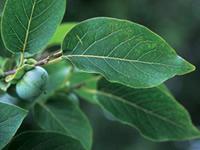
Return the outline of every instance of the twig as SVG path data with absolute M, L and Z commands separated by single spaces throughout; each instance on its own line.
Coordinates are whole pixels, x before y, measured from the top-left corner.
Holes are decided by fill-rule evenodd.
M 62 52 L 60 51 L 55 53 L 51 55 L 50 55 L 43 59 L 38 61 L 35 65 L 36 66 L 41 66 L 47 64 L 50 60 L 58 58 L 62 56 Z
M 55 53 L 50 55 L 43 59 L 38 61 L 35 65 L 36 66 L 42 66 L 48 63 L 52 60 L 56 59 L 62 56 L 62 52 L 60 51 L 59 51 Z M 5 77 L 16 73 L 16 69 L 12 70 L 7 71 L 0 75 L 0 79 L 5 78 Z

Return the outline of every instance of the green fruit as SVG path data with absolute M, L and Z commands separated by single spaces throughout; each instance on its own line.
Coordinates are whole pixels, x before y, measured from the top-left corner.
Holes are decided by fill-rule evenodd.
M 24 100 L 31 101 L 36 98 L 38 97 L 45 91 L 48 80 L 48 74 L 44 68 L 38 66 L 34 68 L 34 69 L 27 72 L 25 74 L 22 78 L 16 85 L 16 92 L 19 97 Z

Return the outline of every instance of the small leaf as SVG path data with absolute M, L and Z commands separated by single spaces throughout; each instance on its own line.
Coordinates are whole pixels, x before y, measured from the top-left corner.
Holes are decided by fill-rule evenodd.
M 51 98 L 47 103 L 43 104 L 36 104 L 34 111 L 35 113 L 34 115 L 36 120 L 41 128 L 48 130 L 56 131 L 71 136 L 76 139 L 80 141 L 84 147 L 88 150 L 91 149 L 92 139 L 92 129 L 90 125 L 88 120 L 81 110 L 76 105 L 69 101 L 67 101 L 67 96 L 65 95 L 55 95 L 57 96 Z
M 65 35 L 78 23 L 65 23 L 61 24 L 57 29 L 56 32 L 53 37 L 49 43 L 49 46 L 58 45 L 60 45 L 64 39 Z
M 4 72 L 8 71 L 9 70 L 13 69 L 13 66 L 15 66 L 16 60 L 12 58 L 14 57 L 9 58 L 1 57 L 0 55 L 0 76 L 3 77 L 4 77 Z M 7 91 L 7 89 L 10 85 L 10 83 L 6 82 L 5 78 L 1 78 L 0 81 L 0 89 L 4 91 Z
M 11 139 L 15 134 L 17 130 L 20 126 L 23 120 L 27 114 L 27 111 L 16 106 L 6 104 L 2 103 L 0 103 L 0 149 L 2 149 Z
M 84 150 L 80 143 L 76 140 L 70 137 L 58 133 L 50 132 L 34 131 L 36 132 L 31 131 L 33 132 L 26 132 L 19 135 L 15 138 L 14 138 L 12 142 L 8 145 L 7 150 Z
M 187 140 L 196 138 L 200 138 L 200 132 L 193 126 L 189 115 L 185 109 L 178 103 L 163 85 L 158 87 L 147 89 L 134 89 L 118 84 L 113 84 L 103 79 L 99 81 L 98 91 L 90 91 L 96 94 L 99 102 L 103 109 L 109 112 L 122 123 L 127 124 L 138 129 L 144 137 L 153 140 L 157 141 L 180 140 Z
M 61 21 L 65 12 L 66 0 L 11 0 L 7 0 L 7 2 L 3 13 L 2 24 L 2 34 L 4 42 L 6 46 L 10 51 L 14 53 L 25 52 L 30 55 L 36 54 L 47 46 L 48 42 L 53 35 Z
M 80 70 L 92 73 L 101 73 L 108 81 L 116 82 L 136 88 L 147 88 L 159 85 L 168 79 L 176 75 L 182 75 L 193 71 L 195 67 L 176 54 L 176 52 L 160 37 L 145 27 L 128 21 L 102 17 L 104 18 L 96 18 L 85 21 L 75 26 L 66 36 L 62 45 L 63 52 L 66 59 L 68 59 Z
M 0 90 L 4 91 L 4 92 L 9 88 L 10 84 L 5 82 L 3 79 L 0 79 Z
M 0 76 L 4 76 L 4 72 L 8 71 L 9 70 L 13 69 L 13 66 L 15 66 L 15 59 L 2 57 L 0 55 Z M 7 89 L 10 85 L 11 84 L 7 82 L 6 83 L 5 78 L 1 78 L 0 81 L 0 89 L 4 91 L 7 91 Z

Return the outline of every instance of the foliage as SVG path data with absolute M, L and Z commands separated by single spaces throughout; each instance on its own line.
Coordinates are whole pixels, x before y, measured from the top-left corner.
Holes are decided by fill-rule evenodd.
M 80 100 L 85 100 L 90 103 L 99 106 L 105 114 L 109 114 L 112 119 L 137 129 L 143 137 L 153 141 L 177 141 L 195 139 L 200 137 L 200 131 L 194 126 L 186 109 L 178 103 L 164 84 L 165 81 L 177 75 L 183 75 L 194 71 L 195 67 L 177 54 L 173 48 L 162 38 L 144 26 L 125 20 L 103 17 L 99 17 L 87 20 L 80 23 L 68 23 L 60 24 L 65 12 L 66 0 L 48 0 L 44 1 L 36 0 L 8 0 L 0 3 L 1 24 L 0 57 L 1 64 L 0 72 L 1 82 L 0 80 L 1 95 L 9 94 L 15 101 L 10 101 L 11 104 L 2 103 L 8 100 L 2 99 L 0 103 L 0 148 L 11 149 L 53 149 L 88 150 L 92 149 L 92 142 L 93 132 L 88 118 L 81 109 L 81 104 Z M 36 125 L 31 128 L 32 131 L 28 131 L 24 128 L 16 133 L 22 123 L 22 128 L 25 123 Z M 58 51 L 50 49 L 53 46 L 60 46 L 61 50 Z

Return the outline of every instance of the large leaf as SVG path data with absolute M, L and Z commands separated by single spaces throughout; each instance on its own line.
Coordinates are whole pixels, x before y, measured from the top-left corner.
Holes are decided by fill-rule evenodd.
M 36 132 L 26 132 L 21 134 L 15 138 L 14 138 L 12 142 L 8 145 L 7 150 L 84 150 L 80 142 L 70 137 L 58 133 L 50 132 L 43 132 L 40 131 Z
M 142 135 L 149 139 L 158 141 L 177 140 L 186 140 L 200 137 L 200 132 L 193 126 L 190 118 L 187 112 L 173 97 L 163 85 L 158 87 L 147 89 L 134 89 L 118 84 L 113 84 L 103 79 L 99 81 L 98 91 L 89 91 L 96 94 L 99 102 L 103 109 L 109 112 L 116 118 L 121 122 L 129 125 L 138 129 Z
M 56 45 L 61 45 L 62 41 L 64 40 L 65 36 L 77 23 L 65 23 L 61 24 L 57 29 L 56 32 L 49 43 L 49 46 Z
M 63 52 L 66 58 L 70 60 L 73 64 L 81 70 L 94 73 L 99 73 L 106 77 L 109 80 L 113 82 L 117 82 L 137 88 L 143 88 L 152 87 L 160 84 L 166 80 L 176 75 L 181 75 L 195 70 L 194 66 L 185 61 L 184 59 L 177 55 L 173 48 L 172 48 L 160 37 L 145 27 L 128 21 L 109 18 L 95 18 L 83 22 L 73 28 L 66 36 L 62 45 Z
M 63 133 L 64 134 L 71 136 L 80 141 L 87 150 L 91 149 L 92 139 L 92 130 L 88 120 L 81 110 L 80 111 L 79 107 L 70 101 L 67 101 L 67 96 L 65 95 L 56 95 L 56 96 L 50 99 L 47 103 L 43 104 L 36 104 L 35 109 L 35 115 L 36 120 L 41 127 L 42 128 L 47 130 L 51 130 Z
M 23 120 L 27 114 L 27 111 L 24 110 L 18 107 L 11 105 L 6 104 L 4 103 L 0 103 L 0 149 L 2 149 L 11 139 L 15 134 L 17 130 L 20 126 Z
M 2 31 L 3 39 L 7 48 L 11 51 L 15 53 L 21 52 L 25 52 L 32 55 L 38 52 L 47 46 L 49 40 L 56 30 L 57 27 L 61 21 L 63 17 L 65 10 L 66 4 L 66 0 L 8 0 L 5 7 L 3 14 L 2 25 Z

